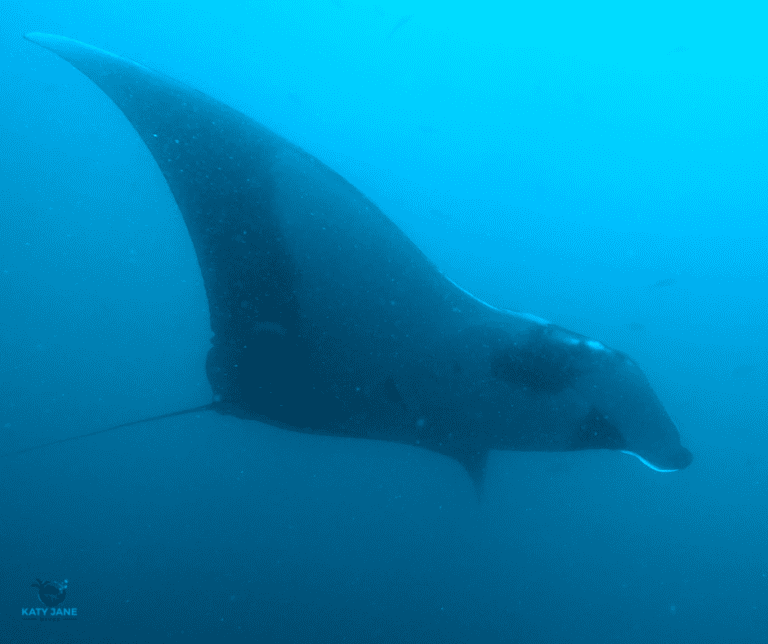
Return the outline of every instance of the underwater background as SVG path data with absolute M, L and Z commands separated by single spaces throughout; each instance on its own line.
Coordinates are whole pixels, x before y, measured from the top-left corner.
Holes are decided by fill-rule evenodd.
M 1 0 L 0 26 L 0 454 L 211 401 L 204 368 L 211 332 L 197 259 L 177 207 L 150 154 L 120 111 L 79 71 L 21 36 L 31 30 L 65 35 L 125 56 L 190 84 L 255 118 L 331 166 L 380 206 L 451 279 L 490 304 L 534 313 L 628 353 L 641 365 L 695 457 L 690 469 L 659 475 L 625 454 L 605 451 L 566 453 L 491 452 L 481 503 L 463 467 L 445 457 L 403 445 L 302 435 L 209 412 L 165 419 L 0 460 L 0 642 L 764 642 L 768 641 L 768 172 L 768 50 L 759 3 L 468 3 L 317 1 L 309 2 L 60 2 Z M 22 610 L 41 606 L 35 580 L 67 582 L 65 608 L 77 607 L 77 621 L 24 620 Z

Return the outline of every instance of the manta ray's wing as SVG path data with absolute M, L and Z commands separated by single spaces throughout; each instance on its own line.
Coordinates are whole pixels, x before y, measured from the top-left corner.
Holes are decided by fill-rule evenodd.
M 352 185 L 315 158 L 243 114 L 198 91 L 132 61 L 64 37 L 31 32 L 25 37 L 63 57 L 100 87 L 128 119 L 153 156 L 180 208 L 196 252 L 208 298 L 213 339 L 207 362 L 207 374 L 220 410 L 285 426 L 332 431 L 359 409 L 367 387 L 380 387 L 388 399 L 381 404 L 398 407 L 398 392 L 386 390 L 408 357 L 408 370 L 434 359 L 441 337 L 461 326 L 474 311 L 482 318 L 484 305 L 447 280 L 398 227 Z M 410 443 L 410 433 L 391 429 L 406 422 L 390 409 L 390 418 L 365 436 Z M 470 445 L 452 455 L 474 471 Z M 377 409 L 368 409 L 368 418 L 374 418 Z

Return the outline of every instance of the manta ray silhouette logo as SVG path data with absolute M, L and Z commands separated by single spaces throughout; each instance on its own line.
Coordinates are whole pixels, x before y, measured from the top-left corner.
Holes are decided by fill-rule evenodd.
M 22 608 L 22 618 L 26 620 L 52 621 L 73 620 L 77 620 L 77 608 L 57 608 L 65 599 L 67 595 L 68 581 L 66 578 L 63 582 L 55 581 L 43 581 L 39 578 L 30 587 L 37 588 L 37 594 L 39 599 L 47 608 Z
M 43 582 L 39 579 L 36 579 L 36 583 L 31 586 L 38 588 L 38 597 L 42 603 L 49 607 L 53 607 L 58 605 L 63 602 L 66 597 L 66 593 L 68 582 L 65 578 L 64 582 L 50 581 Z

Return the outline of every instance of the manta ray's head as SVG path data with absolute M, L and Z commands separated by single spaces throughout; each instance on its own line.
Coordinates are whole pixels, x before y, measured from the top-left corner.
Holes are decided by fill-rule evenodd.
M 597 341 L 586 340 L 585 344 L 590 354 L 590 367 L 580 377 L 579 389 L 591 406 L 593 415 L 598 414 L 599 422 L 610 426 L 619 440 L 614 447 L 636 457 L 649 467 L 659 472 L 670 472 L 684 469 L 692 462 L 693 457 L 690 451 L 681 445 L 678 431 L 644 374 L 635 362 L 623 353 L 609 349 Z M 587 421 L 594 424 L 594 418 Z

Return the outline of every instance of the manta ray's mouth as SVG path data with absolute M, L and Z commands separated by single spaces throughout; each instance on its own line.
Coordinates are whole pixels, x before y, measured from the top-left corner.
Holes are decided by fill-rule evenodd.
M 681 447 L 679 452 L 673 458 L 669 459 L 663 464 L 654 464 L 642 456 L 634 452 L 627 450 L 621 450 L 621 452 L 635 457 L 648 467 L 656 472 L 667 473 L 678 471 L 687 468 L 694 459 L 690 451 Z

